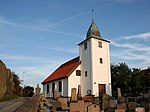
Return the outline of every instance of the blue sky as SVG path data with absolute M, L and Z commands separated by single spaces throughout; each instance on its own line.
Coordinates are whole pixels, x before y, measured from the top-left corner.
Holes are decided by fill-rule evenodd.
M 92 15 L 92 9 L 94 9 L 94 16 L 95 22 L 100 30 L 101 35 L 103 38 L 111 41 L 110 45 L 110 49 L 111 63 L 116 64 L 123 62 L 125 62 L 131 67 L 144 69 L 150 66 L 150 0 L 84 0 L 0 0 L 0 58 L 10 69 L 18 74 L 21 79 L 24 74 L 24 84 L 34 86 L 38 83 L 40 83 L 61 64 L 68 60 L 73 58 L 79 55 L 78 45 L 77 44 L 84 40 L 88 29 L 91 23 Z

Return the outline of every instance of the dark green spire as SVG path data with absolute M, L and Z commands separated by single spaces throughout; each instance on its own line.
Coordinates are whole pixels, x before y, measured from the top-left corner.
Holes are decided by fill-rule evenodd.
M 101 38 L 99 29 L 98 28 L 95 23 L 93 18 L 92 17 L 92 22 L 88 30 L 86 37 L 88 39 L 90 37 L 92 37 Z

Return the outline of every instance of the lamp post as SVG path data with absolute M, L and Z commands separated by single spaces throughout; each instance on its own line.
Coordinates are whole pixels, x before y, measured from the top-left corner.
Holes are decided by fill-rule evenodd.
M 21 86 L 22 84 L 21 93 L 21 98 L 23 95 L 23 86 L 24 78 L 25 70 L 22 75 Z

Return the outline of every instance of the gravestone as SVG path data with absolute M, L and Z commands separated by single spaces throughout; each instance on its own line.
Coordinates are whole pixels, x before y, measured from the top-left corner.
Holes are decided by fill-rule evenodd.
M 125 97 L 119 97 L 119 103 L 125 103 L 126 100 Z
M 72 88 L 71 91 L 71 101 L 77 101 L 77 99 L 76 88 Z
M 38 83 L 36 89 L 35 87 L 36 91 L 36 94 L 40 94 L 41 90 L 41 88 L 40 88 Z
M 104 110 L 110 106 L 109 104 L 110 104 L 109 100 L 110 102 L 110 96 L 106 94 L 103 94 L 102 97 L 102 110 Z
M 54 93 L 53 97 L 56 101 L 57 97 L 57 91 L 58 90 L 54 89 L 54 91 L 53 95 Z
M 116 99 L 110 99 L 110 107 L 116 107 L 118 102 Z
M 121 89 L 119 88 L 117 88 L 118 98 L 121 97 Z
M 86 112 L 100 112 L 100 108 L 99 105 L 95 104 L 92 104 L 88 106 L 88 111 Z
M 68 107 L 67 98 L 59 97 L 58 97 L 57 101 L 60 102 L 61 102 L 62 108 L 64 107 Z
M 126 103 L 120 103 L 118 104 L 117 105 L 117 109 L 126 109 L 127 107 L 126 108 Z
M 61 108 L 62 108 L 62 106 L 61 102 L 53 102 L 52 105 L 52 111 L 55 111 Z
M 84 106 L 84 100 L 78 100 L 78 111 L 80 112 L 84 112 L 85 110 L 85 106 L 84 108 L 85 104 Z
M 78 111 L 78 103 L 76 102 L 70 102 L 70 112 L 74 112 Z
M 89 102 L 84 102 L 85 112 L 87 112 L 87 107 L 93 103 Z
M 145 109 L 142 107 L 137 107 L 136 109 L 135 107 L 135 112 L 145 112 Z
M 125 109 L 115 109 L 115 112 L 126 112 Z
M 81 91 L 81 85 L 78 85 L 78 89 L 77 98 L 78 100 L 82 100 Z

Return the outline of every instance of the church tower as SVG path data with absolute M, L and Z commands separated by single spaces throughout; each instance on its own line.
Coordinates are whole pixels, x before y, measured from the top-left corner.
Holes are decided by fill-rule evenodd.
M 102 38 L 100 34 L 100 32 L 94 21 L 93 17 L 92 20 L 92 22 L 88 30 L 86 37 L 86 39 L 82 41 L 82 42 L 78 44 L 80 49 L 80 53 L 81 69 L 81 77 L 80 81 L 81 85 L 81 91 L 83 96 L 87 95 L 88 94 L 92 94 L 96 96 L 100 95 L 99 94 L 99 92 L 109 94 L 107 95 L 112 95 L 111 86 L 111 79 L 110 66 L 110 62 L 109 45 L 109 41 Z

